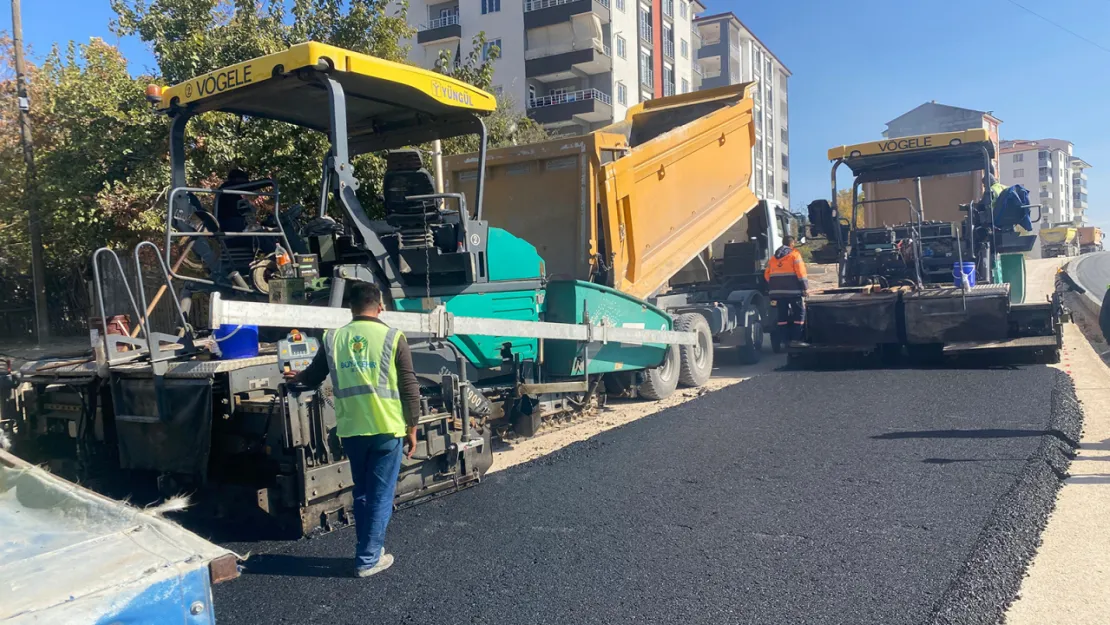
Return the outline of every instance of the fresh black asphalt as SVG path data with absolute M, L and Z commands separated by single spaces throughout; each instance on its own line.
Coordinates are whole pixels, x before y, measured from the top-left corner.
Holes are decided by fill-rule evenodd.
M 348 578 L 354 538 L 352 529 L 298 542 L 231 545 L 238 550 L 256 549 L 241 578 L 214 587 L 217 623 L 403 623 L 606 624 L 624 623 L 891 624 L 996 622 L 1014 594 L 1052 504 L 1071 441 L 1078 437 L 1080 415 L 1068 379 L 1046 367 L 992 370 L 881 370 L 842 372 L 776 372 L 718 391 L 576 444 L 537 461 L 493 474 L 479 486 L 396 514 L 386 544 L 398 561 L 388 572 L 367 580 Z

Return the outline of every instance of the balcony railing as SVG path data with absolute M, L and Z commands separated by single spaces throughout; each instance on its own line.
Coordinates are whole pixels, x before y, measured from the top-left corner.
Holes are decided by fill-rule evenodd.
M 703 76 L 703 72 L 701 68 L 700 64 L 695 61 L 692 66 L 693 73 L 698 76 Z
M 571 3 L 577 0 L 526 0 L 524 4 L 524 12 L 529 12 L 553 7 Z M 607 9 L 610 7 L 610 0 L 594 0 Z
M 663 51 L 664 57 L 674 60 L 674 42 L 669 40 L 664 40 L 663 45 Z
M 664 83 L 664 96 L 671 96 L 675 95 L 675 85 L 668 83 Z
M 639 26 L 639 34 L 642 43 L 649 44 L 653 41 L 653 29 L 650 24 L 640 23 Z
M 715 78 L 721 76 L 721 71 L 719 68 L 714 70 L 706 70 L 703 75 L 704 78 Z
M 452 14 L 446 16 L 430 20 L 427 25 L 418 30 L 430 30 L 447 26 L 458 25 L 459 23 L 459 14 Z
M 596 89 L 588 89 L 576 91 L 556 94 L 534 98 L 529 101 L 528 108 L 538 108 L 579 101 L 596 100 L 611 105 L 611 100 L 610 96 Z
M 649 69 L 645 70 L 641 67 L 641 84 L 650 87 L 652 87 L 654 83 L 653 70 Z

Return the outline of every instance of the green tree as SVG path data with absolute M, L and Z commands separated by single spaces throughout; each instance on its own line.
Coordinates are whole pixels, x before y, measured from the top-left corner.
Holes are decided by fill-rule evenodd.
M 126 250 L 142 239 L 157 237 L 163 228 L 168 183 L 168 119 L 151 111 L 144 94 L 147 83 L 176 84 L 202 73 L 280 50 L 307 40 L 315 40 L 398 62 L 405 62 L 412 30 L 406 23 L 406 5 L 377 0 L 111 0 L 117 16 L 111 27 L 120 36 L 137 36 L 152 49 L 157 65 L 154 76 L 131 76 L 120 51 L 100 40 L 53 49 L 39 65 L 30 64 L 28 71 L 38 165 L 38 189 L 45 229 L 48 294 L 53 319 L 75 327 L 88 315 L 85 285 L 91 252 L 104 245 Z M 280 183 L 283 204 L 315 202 L 320 165 L 327 149 L 325 136 L 279 122 L 210 112 L 192 120 L 188 129 L 187 174 L 190 183 L 211 186 L 233 166 L 257 176 L 271 176 Z M 9 307 L 29 307 L 29 258 L 26 217 L 23 209 L 24 171 L 19 136 L 10 39 L 0 39 L 0 142 L 0 278 Z M 492 146 L 543 140 L 544 130 L 506 102 L 487 121 Z M 480 35 L 464 57 L 441 64 L 440 72 L 489 90 L 499 50 L 483 54 L 486 39 Z M 361 155 L 354 162 L 364 204 L 374 213 L 385 163 L 378 155 Z M 478 147 L 471 137 L 444 142 L 447 153 L 470 152 Z

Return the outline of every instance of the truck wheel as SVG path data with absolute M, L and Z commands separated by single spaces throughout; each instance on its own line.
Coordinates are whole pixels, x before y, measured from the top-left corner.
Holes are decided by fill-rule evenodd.
M 685 345 L 679 346 L 680 367 L 679 380 L 680 384 L 691 387 L 700 387 L 707 383 L 711 376 L 714 358 L 714 349 L 712 336 L 708 323 L 702 315 L 695 313 L 688 313 L 677 316 L 674 326 L 675 331 L 684 332 L 696 332 L 698 342 L 694 345 Z
M 745 326 L 739 330 L 743 333 L 744 342 L 736 348 L 739 359 L 742 364 L 756 364 L 761 360 L 764 341 L 764 333 L 762 323 L 762 315 L 757 307 L 749 306 L 745 313 Z
M 657 367 L 644 371 L 643 380 L 639 387 L 639 394 L 643 397 L 650 400 L 657 400 L 664 399 L 674 393 L 678 385 L 680 369 L 680 359 L 678 345 L 670 345 L 667 349 L 664 362 Z

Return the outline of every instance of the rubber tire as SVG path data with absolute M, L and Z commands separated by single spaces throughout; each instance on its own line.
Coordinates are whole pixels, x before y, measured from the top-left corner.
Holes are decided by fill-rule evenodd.
M 695 313 L 680 314 L 675 320 L 674 330 L 681 332 L 696 332 L 699 345 L 685 345 L 679 346 L 680 365 L 679 382 L 682 386 L 693 387 L 700 387 L 706 384 L 711 377 L 714 361 L 714 348 L 712 335 L 708 323 L 702 315 Z
M 754 320 L 751 325 L 744 329 L 744 344 L 736 347 L 737 355 L 740 363 L 747 365 L 757 364 L 762 359 L 762 351 L 766 334 L 763 329 L 763 315 L 757 307 L 750 306 L 745 312 L 745 319 L 750 313 L 754 313 Z
M 639 387 L 639 396 L 649 400 L 660 400 L 669 397 L 677 388 L 680 375 L 680 359 L 678 345 L 670 345 L 667 349 L 664 362 L 660 366 L 644 371 L 643 380 Z

